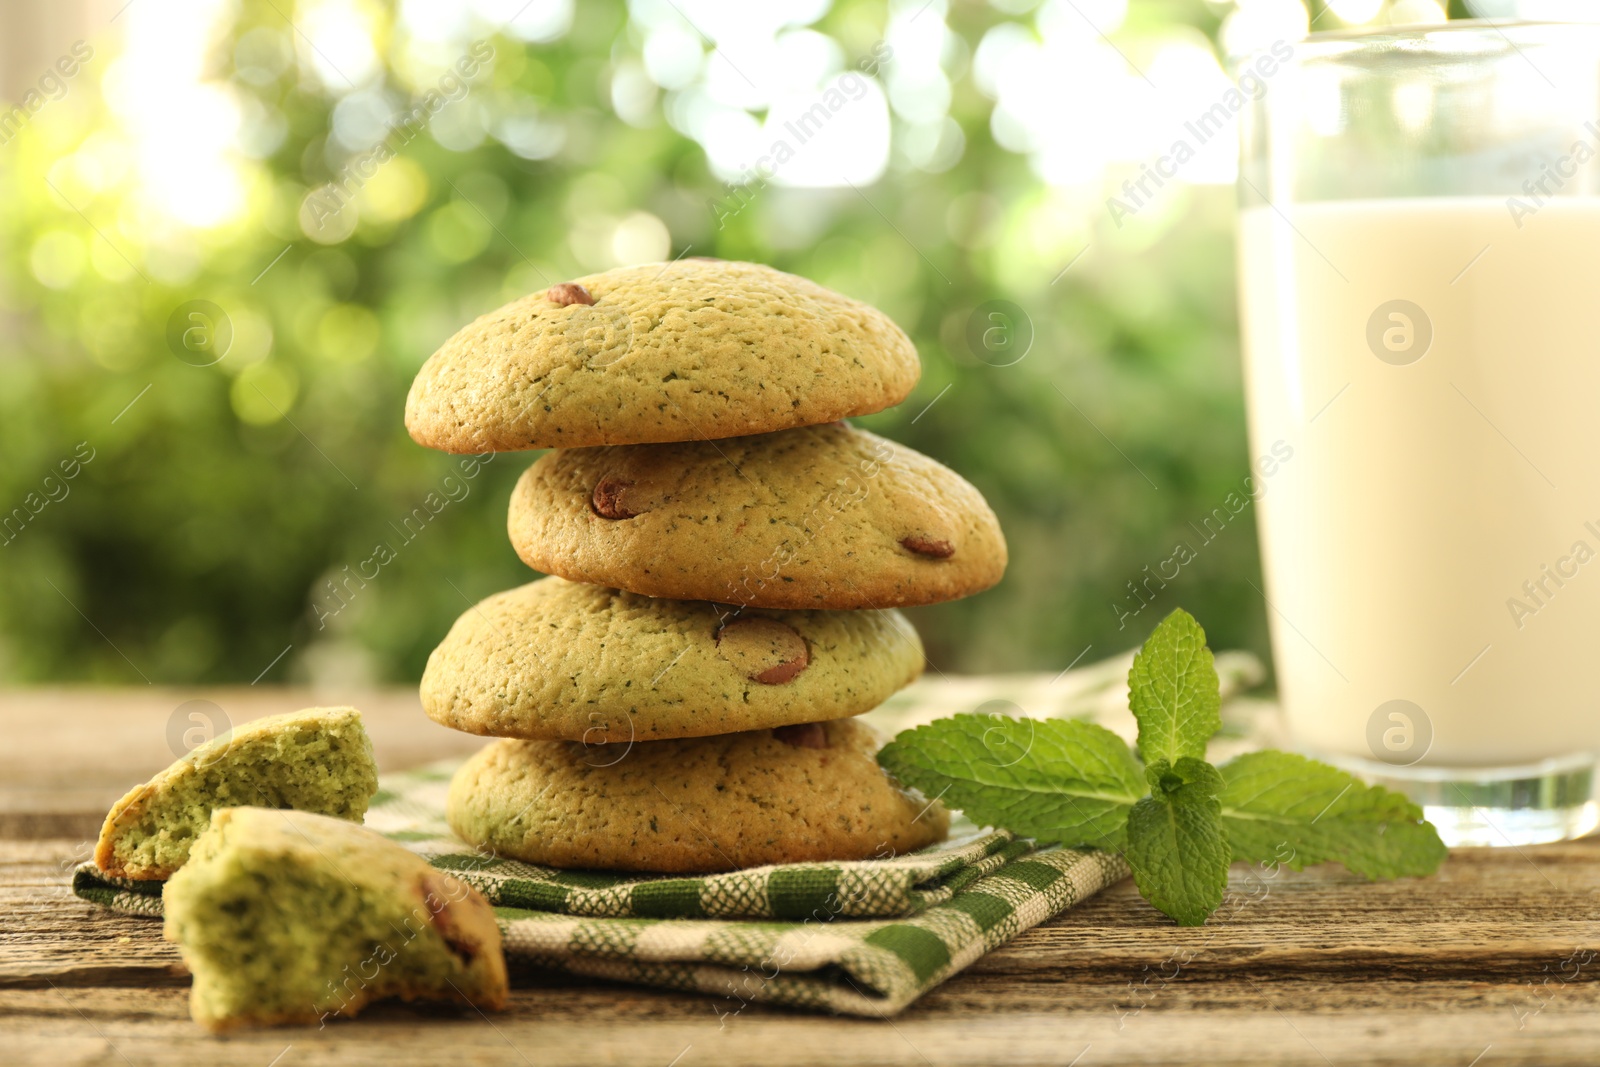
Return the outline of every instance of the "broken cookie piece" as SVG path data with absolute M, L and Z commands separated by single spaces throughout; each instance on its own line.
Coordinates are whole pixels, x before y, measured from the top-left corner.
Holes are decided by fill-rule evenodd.
M 196 838 L 208 827 L 213 809 L 247 806 L 303 810 L 360 822 L 378 785 L 372 746 L 354 707 L 316 708 L 253 720 L 198 746 L 149 781 L 124 795 L 107 814 L 96 848 L 95 862 L 106 875 L 140 880 L 168 878 L 183 865 Z
M 213 1031 L 241 1026 L 310 1023 L 356 1014 L 364 1005 L 383 998 L 446 1000 L 485 1010 L 503 1008 L 509 984 L 494 910 L 476 889 L 377 833 L 342 820 L 305 812 L 244 807 L 216 810 L 186 864 L 164 887 L 165 937 L 177 944 L 194 977 L 190 1001 L 193 1019 Z

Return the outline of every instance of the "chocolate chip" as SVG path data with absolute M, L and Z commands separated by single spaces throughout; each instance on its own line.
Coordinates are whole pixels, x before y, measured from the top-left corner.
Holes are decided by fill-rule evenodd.
M 922 556 L 935 559 L 949 559 L 954 553 L 955 549 L 949 540 L 936 539 L 923 535 L 912 535 L 901 539 L 900 544 L 912 553 Z
M 633 482 L 607 476 L 594 486 L 591 498 L 591 505 L 594 512 L 601 517 L 614 520 L 629 519 L 641 513 L 629 507 L 625 499 L 626 491 L 633 486 Z
M 796 747 L 814 749 L 824 749 L 829 746 L 825 728 L 822 723 L 805 723 L 773 728 L 773 734 L 776 739 L 786 744 Z
M 748 617 L 734 620 L 721 628 L 716 636 L 719 653 L 749 679 L 765 685 L 779 685 L 791 681 L 809 665 L 809 654 L 805 639 L 792 628 L 776 620 L 762 617 Z
M 774 685 L 787 683 L 804 670 L 808 664 L 803 652 L 799 658 L 788 660 L 751 675 L 752 680 L 768 685 Z
M 546 292 L 546 298 L 558 305 L 565 306 L 573 304 L 594 305 L 595 299 L 583 285 L 573 282 L 564 282 L 550 287 Z

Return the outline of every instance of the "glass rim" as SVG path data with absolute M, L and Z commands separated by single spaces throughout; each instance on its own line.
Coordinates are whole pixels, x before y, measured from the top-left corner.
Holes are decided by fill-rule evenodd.
M 1338 59 L 1347 55 L 1361 55 L 1398 46 L 1410 53 L 1468 60 L 1482 58 L 1485 52 L 1463 50 L 1456 41 L 1484 39 L 1514 48 L 1520 42 L 1512 39 L 1529 34 L 1543 36 L 1556 31 L 1563 35 L 1600 36 L 1600 22 L 1491 18 L 1487 19 L 1455 19 L 1444 22 L 1318 31 L 1295 42 L 1293 63 Z

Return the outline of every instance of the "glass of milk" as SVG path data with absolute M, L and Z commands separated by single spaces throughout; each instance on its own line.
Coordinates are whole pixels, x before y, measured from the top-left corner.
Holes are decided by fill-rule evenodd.
M 1243 113 L 1239 233 L 1241 317 L 1253 453 L 1287 442 L 1294 456 L 1258 503 L 1268 617 L 1285 720 L 1296 747 L 1414 796 L 1450 844 L 1515 845 L 1583 836 L 1600 824 L 1594 789 L 1600 721 L 1600 25 L 1460 22 L 1371 34 L 1323 34 L 1241 63 L 1266 87 Z

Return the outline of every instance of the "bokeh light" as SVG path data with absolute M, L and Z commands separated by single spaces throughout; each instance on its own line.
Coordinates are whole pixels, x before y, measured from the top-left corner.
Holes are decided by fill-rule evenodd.
M 9 211 L 0 214 L 0 310 L 16 332 L 0 341 L 0 506 L 27 493 L 53 447 L 91 437 L 107 452 L 51 536 L 19 540 L 0 575 L 0 605 L 52 603 L 47 574 L 156 679 L 246 681 L 293 642 L 276 678 L 411 677 L 462 603 L 441 572 L 474 597 L 527 579 L 503 540 L 503 503 L 522 461 L 497 463 L 438 535 L 421 540 L 326 631 L 305 613 L 318 583 L 358 558 L 447 468 L 405 436 L 401 419 L 409 377 L 441 342 L 484 311 L 567 277 L 686 254 L 764 260 L 882 306 L 916 341 L 925 375 L 909 404 L 863 421 L 966 472 L 995 504 L 1012 542 L 1015 582 L 917 620 L 935 660 L 954 669 L 1036 667 L 1134 643 L 1105 606 L 1126 595 L 1119 578 L 1169 551 L 1173 532 L 1214 503 L 1245 463 L 1230 271 L 1237 121 L 1231 112 L 1133 215 L 1116 219 L 1107 204 L 1192 135 L 1187 126 L 1236 91 L 1235 60 L 1322 30 L 1443 17 L 1433 0 L 1216 0 L 1172 7 L 1115 0 L 816 0 L 779 4 L 723 0 L 142 0 L 126 8 L 68 92 L 2 150 Z M 69 609 L 0 630 L 0 673 L 126 681 L 127 663 L 106 649 L 84 654 L 82 619 Z M 1219 643 L 1265 650 L 1252 537 L 1212 551 L 1183 601 L 1219 623 Z M 1000 375 L 970 352 L 964 327 L 974 307 L 999 293 L 1025 307 L 1040 339 L 1032 356 Z M 212 365 L 190 366 L 167 345 L 167 317 L 188 300 L 213 301 L 230 319 L 232 347 Z M 1317 129 L 1343 122 L 1336 90 L 1307 76 L 1297 87 Z M 1407 124 L 1425 125 L 1433 100 L 1414 88 L 1394 106 Z M 1164 485 L 1158 500 L 1094 426 Z M 1025 611 L 1038 630 L 1018 638 L 1005 621 Z

